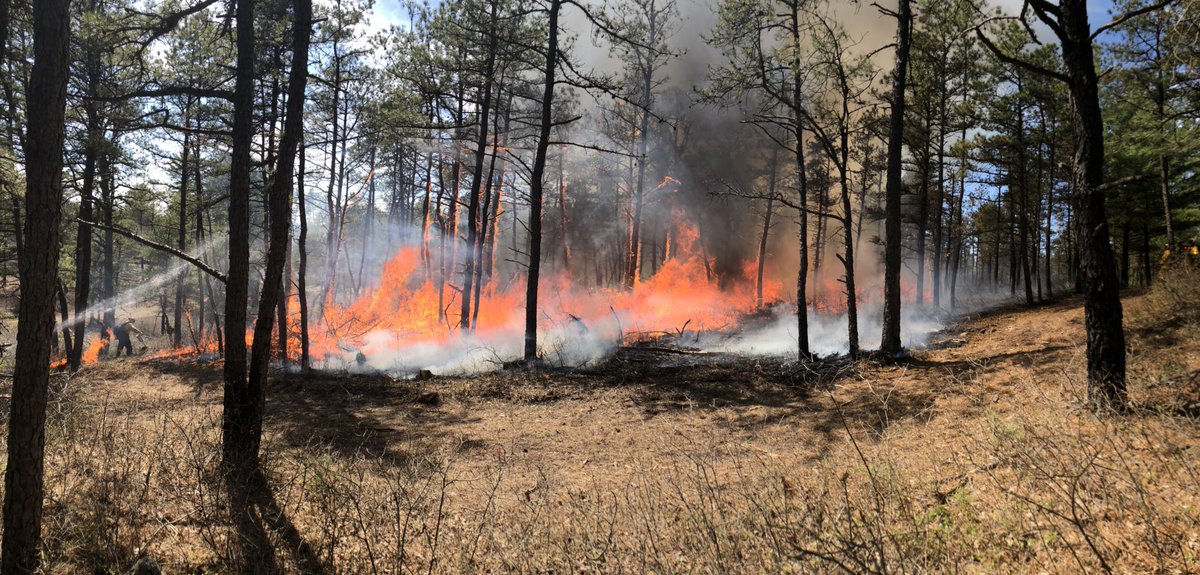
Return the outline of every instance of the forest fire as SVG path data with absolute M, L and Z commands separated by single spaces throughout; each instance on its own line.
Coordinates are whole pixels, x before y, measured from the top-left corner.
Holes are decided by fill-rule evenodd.
M 487 368 L 476 359 L 461 365 L 462 356 L 485 355 L 492 364 L 517 358 L 508 348 L 520 341 L 524 309 L 525 284 L 519 280 L 502 289 L 491 285 L 482 290 L 474 331 L 460 330 L 457 312 L 459 292 L 452 289 L 441 310 L 434 281 L 422 266 L 419 247 L 404 247 L 385 264 L 378 287 L 345 306 L 326 303 L 319 324 L 310 329 L 312 357 L 333 366 L 366 360 L 374 368 L 425 368 L 478 371 Z M 551 362 L 576 364 L 599 358 L 619 344 L 664 334 L 732 329 L 757 307 L 752 264 L 739 276 L 720 283 L 708 265 L 697 227 L 677 218 L 674 253 L 655 274 L 638 282 L 631 290 L 607 287 L 580 288 L 569 274 L 560 272 L 542 281 L 540 293 L 542 319 L 538 327 L 549 334 L 546 354 Z M 768 281 L 764 288 L 764 301 L 779 300 L 783 285 Z M 298 332 L 298 314 L 290 314 L 291 333 Z M 296 360 L 298 346 L 289 346 Z

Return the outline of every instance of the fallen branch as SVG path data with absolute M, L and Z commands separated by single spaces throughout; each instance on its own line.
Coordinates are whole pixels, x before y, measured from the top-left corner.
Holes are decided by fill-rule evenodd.
M 666 353 L 682 355 L 706 355 L 706 352 L 672 348 L 634 345 L 636 346 L 621 346 L 619 351 L 636 352 L 645 352 Z
M 133 232 L 117 226 L 110 226 L 76 218 L 78 223 L 92 226 L 102 230 L 113 232 L 143 244 L 150 248 L 170 254 L 194 266 L 223 284 L 227 283 L 226 276 L 210 267 L 202 261 L 175 248 L 145 238 Z

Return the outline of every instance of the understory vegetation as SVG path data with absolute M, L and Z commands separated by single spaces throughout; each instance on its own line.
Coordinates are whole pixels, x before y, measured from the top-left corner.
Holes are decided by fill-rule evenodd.
M 1191 347 L 1197 326 L 1195 270 L 1180 270 L 1148 292 L 1127 296 L 1133 357 L 1129 373 L 1134 412 L 1122 417 L 1099 417 L 1086 409 L 1080 342 L 988 357 L 978 351 L 1033 324 L 1047 333 L 1081 319 L 1077 300 L 1032 310 L 1002 311 L 956 324 L 906 367 L 864 363 L 808 386 L 779 383 L 776 372 L 761 367 L 753 382 L 712 383 L 725 394 L 706 396 L 656 372 L 657 382 L 620 383 L 590 374 L 515 372 L 467 379 L 393 382 L 418 398 L 399 407 L 405 411 L 454 412 L 458 402 L 498 405 L 533 437 L 557 433 L 556 423 L 522 415 L 524 407 L 548 409 L 568 420 L 579 402 L 607 411 L 612 393 L 664 391 L 676 404 L 672 413 L 644 411 L 624 428 L 629 444 L 598 439 L 602 473 L 569 473 L 565 451 L 534 459 L 535 441 L 473 436 L 469 418 L 447 420 L 446 434 L 422 440 L 370 439 L 386 429 L 328 421 L 331 436 L 289 434 L 288 405 L 275 405 L 265 433 L 262 487 L 250 504 L 232 505 L 219 480 L 219 397 L 190 368 L 173 366 L 157 378 L 134 374 L 153 364 L 109 364 L 55 380 L 50 412 L 44 565 L 47 572 L 122 572 L 142 556 L 158 561 L 167 572 L 227 572 L 256 548 L 284 572 L 375 573 L 758 573 L 1039 572 L 1184 573 L 1200 571 L 1200 454 L 1196 450 L 1200 366 Z M 271 395 L 299 397 L 300 406 L 319 401 L 312 381 L 284 379 Z M 801 406 L 772 428 L 773 413 L 756 409 Z M 665 418 L 677 433 L 654 433 L 647 425 Z M 766 402 L 764 389 L 789 396 L 786 401 Z M 250 517 L 231 517 L 233 508 L 247 508 Z M 719 428 L 739 434 L 732 442 Z

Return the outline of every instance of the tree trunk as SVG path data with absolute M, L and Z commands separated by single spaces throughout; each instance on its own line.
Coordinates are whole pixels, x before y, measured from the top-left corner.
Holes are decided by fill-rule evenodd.
M 481 90 L 482 100 L 478 115 L 478 129 L 471 188 L 468 200 L 467 246 L 463 275 L 463 287 L 461 299 L 459 324 L 461 331 L 469 333 L 472 329 L 471 312 L 473 300 L 473 290 L 476 280 L 475 268 L 477 264 L 477 245 L 480 241 L 480 204 L 488 140 L 488 130 L 493 96 L 492 92 L 497 45 L 496 24 L 498 0 L 490 0 L 489 39 L 484 75 L 484 83 Z
M 926 272 L 927 262 L 926 251 L 928 230 L 930 186 L 931 182 L 930 167 L 931 156 L 928 144 L 928 134 L 932 132 L 931 119 L 925 110 L 926 121 L 921 137 L 923 141 L 919 171 L 918 202 L 918 211 L 916 219 L 916 234 L 914 252 L 915 265 L 913 266 L 916 276 L 914 305 L 923 308 L 925 293 Z
M 777 176 L 778 148 L 775 148 L 772 153 L 768 183 L 768 198 L 763 219 L 762 233 L 760 238 L 757 261 L 756 288 L 756 309 L 762 310 L 764 304 L 763 297 L 763 280 L 766 256 L 773 212 L 774 196 L 776 192 Z
M 800 3 L 796 2 L 791 5 L 790 29 L 792 44 L 792 59 L 793 91 L 791 95 L 792 103 L 793 135 L 795 139 L 795 167 L 797 174 L 798 193 L 800 205 L 799 216 L 799 258 L 796 287 L 797 301 L 797 329 L 798 359 L 804 362 L 813 358 L 810 348 L 808 324 L 807 285 L 809 260 L 808 239 L 809 230 L 808 197 L 808 185 L 805 162 L 804 143 L 804 124 L 807 120 L 803 105 L 804 92 L 802 80 L 804 63 L 802 49 L 804 39 L 802 35 Z
M 34 61 L 27 90 L 26 179 L 24 240 L 25 248 L 18 256 L 21 294 L 8 428 L 3 515 L 3 540 L 0 546 L 0 572 L 13 575 L 38 572 L 44 481 L 45 424 L 48 389 L 50 340 L 53 336 L 53 290 L 47 289 L 56 279 L 59 255 L 66 89 L 69 60 L 69 0 L 40 0 L 33 3 Z
M 66 359 L 70 362 L 74 347 L 71 336 L 71 328 L 69 321 L 68 308 L 65 285 L 60 277 L 55 277 L 55 296 L 58 304 L 60 317 L 61 331 L 63 345 L 62 349 Z
M 372 245 L 376 200 L 376 181 L 375 174 L 377 167 L 377 146 L 372 145 L 368 153 L 367 199 L 362 227 L 360 260 L 358 268 L 359 282 L 359 290 L 355 290 L 358 296 L 361 292 L 363 275 L 367 253 L 373 251 Z
M 208 248 L 203 243 L 203 219 L 206 208 L 204 208 L 203 185 L 201 170 L 201 150 L 199 142 L 195 142 L 193 153 L 195 160 L 193 164 L 193 177 L 195 192 L 195 200 L 196 210 L 193 234 L 195 246 L 199 249 L 203 246 L 206 253 Z M 206 324 L 206 307 L 205 286 L 208 279 L 207 274 L 197 274 L 197 321 L 198 325 L 195 337 L 198 342 L 203 342 Z M 215 305 L 215 302 L 207 302 Z
M 112 303 L 116 297 L 116 270 L 114 248 L 114 235 L 111 230 L 114 221 L 115 199 L 115 184 L 111 156 L 105 151 L 100 157 L 99 169 L 103 223 L 108 227 L 102 237 L 102 291 L 101 296 L 105 302 L 104 317 L 104 323 L 111 328 L 115 325 L 115 310 Z M 110 146 L 116 146 L 116 139 L 114 135 L 110 142 Z
M 77 230 L 75 258 L 75 269 L 74 332 L 74 347 L 70 354 L 70 366 L 73 372 L 81 366 L 87 318 L 85 316 L 89 301 L 92 260 L 92 225 L 80 223 Z M 84 221 L 93 221 L 93 200 L 98 150 L 98 140 L 103 137 L 93 112 L 88 110 L 88 127 L 86 135 L 84 164 L 78 218 Z
M 628 251 L 627 268 L 625 275 L 625 290 L 631 290 L 638 283 L 641 260 L 642 213 L 644 206 L 644 186 L 648 144 L 646 134 L 649 127 L 649 117 L 650 113 L 647 109 L 642 115 L 639 133 L 639 153 L 636 173 L 634 202 Z
M 1027 154 L 1025 140 L 1024 107 L 1019 107 L 1016 144 L 1017 148 L 1017 190 L 1020 195 L 1020 204 L 1015 208 L 1019 210 L 1018 220 L 1020 238 L 1018 244 L 1020 262 L 1026 305 L 1034 304 L 1032 285 L 1029 241 L 1032 235 L 1030 227 L 1028 177 L 1026 164 Z
M 291 198 L 296 155 L 303 128 L 303 109 L 308 72 L 308 50 L 312 16 L 311 0 L 294 0 L 295 19 L 293 26 L 292 59 L 288 83 L 288 95 L 279 152 L 272 179 L 268 183 L 266 190 L 270 212 L 270 224 L 266 263 L 251 352 L 248 388 L 246 392 L 242 426 L 245 434 L 244 457 L 250 462 L 256 462 L 260 445 L 265 394 L 276 308 L 281 292 L 291 225 Z
M 967 149 L 964 145 L 963 150 L 961 171 L 960 192 L 957 203 L 952 228 L 954 236 L 950 275 L 950 304 L 952 310 L 956 304 L 956 291 L 961 262 L 963 247 L 963 219 L 967 188 L 968 154 Z M 962 139 L 966 140 L 967 129 L 964 125 L 962 132 Z
M 1046 298 L 1053 299 L 1052 262 L 1051 257 L 1055 178 L 1055 154 L 1057 146 L 1051 143 L 1049 149 L 1048 166 L 1049 164 L 1046 198 L 1047 203 L 1044 263 L 1044 280 L 1046 287 Z
M 944 87 L 939 102 L 939 123 L 938 132 L 936 206 L 934 213 L 932 273 L 932 303 L 935 309 L 941 307 L 941 296 L 943 277 L 943 256 L 944 232 L 943 227 L 945 196 L 945 158 L 947 109 L 948 103 Z
M 430 212 L 433 183 L 433 155 L 431 151 L 427 154 L 426 169 L 426 182 L 424 198 L 422 205 L 422 219 L 420 245 L 420 258 L 424 272 L 425 279 L 429 279 L 432 275 L 431 266 L 429 244 Z
M 253 132 L 253 93 L 255 73 L 254 32 L 254 0 L 237 0 L 235 17 L 236 33 L 236 55 L 232 148 L 229 183 L 228 223 L 229 227 L 228 264 L 225 305 L 225 346 L 222 433 L 222 461 L 230 469 L 243 470 L 252 468 L 256 461 L 257 439 L 254 435 L 253 413 L 249 408 L 253 403 L 247 380 L 247 362 L 246 335 L 249 271 L 250 197 L 251 147 Z
M 535 362 L 538 358 L 537 333 L 538 311 L 537 307 L 541 254 L 542 226 L 542 207 L 546 159 L 553 119 L 552 115 L 555 85 L 555 74 L 558 62 L 558 23 L 562 0 L 550 0 L 547 44 L 545 54 L 544 83 L 541 104 L 540 130 L 532 168 L 530 184 L 529 247 L 529 260 L 526 293 L 524 356 L 526 362 Z
M 186 252 L 187 204 L 187 186 L 188 166 L 191 149 L 190 132 L 186 130 L 190 121 L 185 114 L 184 123 L 185 129 L 183 147 L 181 158 L 179 221 L 177 241 L 177 249 L 182 252 Z M 173 345 L 176 349 L 182 345 L 182 331 L 183 311 L 185 303 L 185 291 L 184 284 L 187 273 L 182 273 L 176 278 L 174 309 L 174 330 Z
M 1172 215 L 1169 188 L 1169 183 L 1168 160 L 1165 154 L 1161 153 L 1158 156 L 1158 160 L 1160 187 L 1161 198 L 1167 237 L 1167 244 L 1175 250 L 1174 228 L 1174 224 Z
M 317 317 L 323 319 L 324 315 L 323 311 L 331 296 L 337 264 L 338 252 L 337 238 L 340 232 L 337 225 L 339 221 L 337 215 L 340 201 L 335 199 L 335 193 L 339 188 L 338 154 L 341 81 L 341 59 L 338 53 L 338 43 L 336 39 L 333 44 L 334 79 L 331 88 L 333 92 L 331 122 L 332 135 L 329 146 L 330 163 L 329 184 L 326 194 L 326 199 L 328 220 L 326 232 L 326 245 L 324 260 L 324 277 L 322 281 L 320 294 L 317 303 Z
M 485 255 L 485 250 L 494 240 L 497 220 L 494 213 L 498 205 L 497 201 L 500 191 L 495 181 L 496 164 L 498 159 L 501 143 L 500 136 L 501 127 L 500 123 L 501 115 L 496 112 L 492 136 L 492 152 L 485 180 L 487 187 L 483 202 L 480 221 L 481 235 L 477 240 L 475 249 L 474 300 L 472 315 L 472 324 L 477 326 L 481 298 L 482 286 L 485 280 L 485 269 L 487 279 L 491 278 L 491 255 Z M 498 89 L 498 95 L 503 91 L 502 85 Z M 507 133 L 507 126 L 503 130 Z
M 910 46 L 912 12 L 909 0 L 898 0 L 896 61 L 893 73 L 892 102 L 889 130 L 886 182 L 884 284 L 884 315 L 881 351 L 886 354 L 897 355 L 902 352 L 901 331 L 901 209 L 903 132 L 906 80 Z
M 853 361 L 860 357 L 859 334 L 857 320 L 857 300 L 854 264 L 853 217 L 851 206 L 851 193 L 848 180 L 849 161 L 848 154 L 848 133 L 843 131 L 841 138 L 842 154 L 839 170 L 843 215 L 844 256 L 840 258 L 844 264 L 847 311 L 848 335 L 848 354 Z M 843 93 L 843 114 L 842 125 L 846 126 L 850 122 L 847 99 L 849 94 Z
M 1104 175 L 1104 132 L 1086 0 L 1061 0 L 1061 43 L 1074 119 L 1075 148 L 1072 197 L 1079 225 L 1080 273 L 1083 278 L 1085 319 L 1087 338 L 1088 399 L 1092 407 L 1098 409 L 1123 409 L 1127 406 L 1125 340 L 1122 322 L 1122 307 L 1110 240 L 1102 186 Z
M 1121 287 L 1128 287 L 1130 279 L 1129 273 L 1130 271 L 1130 249 L 1131 233 L 1130 224 L 1127 219 L 1122 225 L 1121 267 L 1120 272 Z
M 571 253 L 569 231 L 569 222 L 570 220 L 567 208 L 567 189 L 565 179 L 565 172 L 564 165 L 567 147 L 564 145 L 561 149 L 558 158 L 558 197 L 561 235 L 562 244 L 563 268 L 564 272 L 570 274 Z
M 307 239 L 308 231 L 304 180 L 305 176 L 305 157 L 306 147 L 301 133 L 299 147 L 296 193 L 299 213 L 299 231 L 297 245 L 298 252 L 297 293 L 300 318 L 301 368 L 306 375 L 310 369 L 309 314 L 307 292 Z

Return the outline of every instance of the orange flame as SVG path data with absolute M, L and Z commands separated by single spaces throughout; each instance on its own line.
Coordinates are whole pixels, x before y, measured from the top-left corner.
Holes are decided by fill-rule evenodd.
M 756 303 L 753 264 L 723 287 L 711 271 L 696 226 L 685 222 L 678 224 L 671 256 L 653 276 L 638 283 L 630 292 L 614 288 L 579 289 L 565 272 L 550 276 L 540 285 L 540 327 L 548 328 L 573 318 L 590 325 L 609 320 L 615 312 L 627 338 L 683 330 L 714 330 L 733 327 L 746 314 L 754 311 Z M 421 270 L 420 248 L 406 246 L 386 263 L 379 286 L 343 308 L 328 301 L 320 325 L 310 330 L 312 356 L 317 360 L 355 349 L 369 355 L 383 347 L 443 343 L 461 335 L 458 329 L 459 293 L 449 288 L 445 311 L 439 314 L 437 289 Z M 504 290 L 489 285 L 482 289 L 477 330 L 520 329 L 524 315 L 525 284 L 519 281 Z M 779 282 L 771 282 L 764 286 L 764 300 L 778 300 L 783 289 Z M 298 351 L 298 344 L 289 350 L 294 357 Z M 387 334 L 386 338 L 368 337 L 372 334 Z M 299 319 L 291 313 L 291 323 Z
M 97 334 L 89 344 L 82 357 L 83 363 L 88 364 L 94 363 L 98 361 L 100 351 L 109 345 L 109 340 Z

